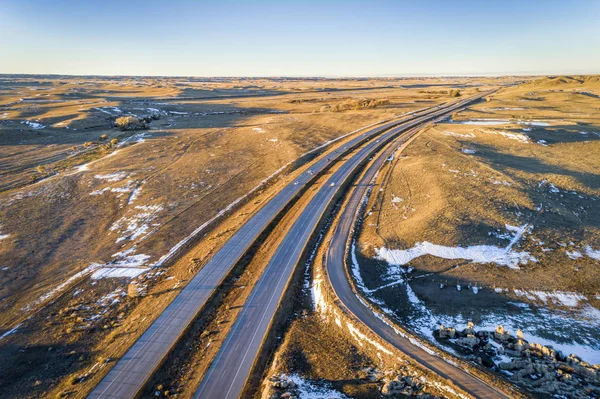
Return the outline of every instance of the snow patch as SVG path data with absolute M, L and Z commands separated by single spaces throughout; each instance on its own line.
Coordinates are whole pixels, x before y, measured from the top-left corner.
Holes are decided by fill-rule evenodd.
M 95 175 L 94 178 L 108 181 L 109 182 L 114 182 L 119 181 L 125 179 L 129 175 L 125 172 L 121 171 L 109 174 L 103 174 L 105 175 L 99 174 Z
M 346 325 L 349 331 L 353 338 L 357 340 L 359 345 L 363 347 L 365 342 L 372 345 L 382 352 L 392 356 L 393 353 L 382 345 L 366 336 L 366 335 L 362 333 L 353 325 L 349 322 L 347 322 Z
M 600 262 L 600 250 L 593 250 L 591 246 L 587 246 L 585 250 L 587 256 L 596 260 L 599 260 Z
M 283 375 L 279 378 L 282 380 L 293 381 L 298 392 L 298 397 L 304 399 L 348 399 L 348 397 L 342 393 L 322 384 L 318 385 L 303 378 L 296 374 L 293 374 L 288 376 Z
M 111 231 L 119 232 L 122 235 L 115 241 L 118 243 L 127 239 L 133 241 L 140 237 L 144 238 L 148 236 L 148 232 L 150 229 L 151 222 L 157 217 L 158 213 L 164 209 L 162 205 L 147 205 L 143 206 L 135 206 L 134 209 L 138 211 L 138 213 L 132 216 L 124 216 L 113 224 L 110 228 Z
M 572 292 L 556 291 L 552 292 L 538 291 L 527 291 L 515 289 L 514 292 L 517 296 L 526 298 L 533 301 L 540 300 L 546 304 L 550 302 L 560 306 L 572 307 L 576 307 L 580 301 L 588 301 L 587 297 L 581 294 Z
M 578 251 L 566 251 L 566 254 L 570 259 L 575 260 L 583 257 L 582 253 Z
M 15 333 L 21 325 L 21 323 L 13 328 L 5 332 L 0 336 L 0 340 L 4 339 L 6 337 Z
M 465 247 L 452 247 L 423 242 L 418 243 L 412 248 L 405 250 L 396 250 L 388 249 L 384 247 L 376 249 L 378 259 L 384 260 L 393 265 L 405 265 L 414 259 L 426 255 L 430 255 L 446 259 L 463 259 L 470 260 L 475 263 L 494 263 L 512 268 L 517 269 L 519 264 L 525 264 L 529 262 L 537 262 L 537 259 L 525 251 L 521 252 L 517 252 L 510 250 L 528 229 L 530 225 L 526 225 L 519 227 L 515 227 L 507 225 L 507 229 L 513 231 L 515 235 L 507 247 L 503 248 L 489 245 L 480 245 Z
M 109 268 L 102 268 L 98 270 L 91 275 L 91 279 L 116 278 L 134 278 L 148 270 L 148 268 L 139 268 L 117 267 L 111 267 Z
M 24 124 L 28 126 L 33 129 L 37 130 L 38 129 L 42 129 L 46 127 L 46 126 L 39 123 L 26 120 L 27 121 L 22 121 L 21 124 Z
M 475 135 L 472 133 L 463 134 L 447 131 L 446 131 L 442 133 L 447 136 L 451 136 L 461 138 L 475 138 Z

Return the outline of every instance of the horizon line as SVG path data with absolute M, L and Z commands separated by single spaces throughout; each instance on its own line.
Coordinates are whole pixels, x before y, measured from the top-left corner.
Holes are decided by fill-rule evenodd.
M 31 76 L 70 77 L 129 77 L 134 78 L 138 77 L 159 78 L 194 78 L 217 79 L 247 78 L 262 79 L 274 79 L 278 78 L 297 79 L 380 79 L 407 78 L 454 78 L 505 77 L 536 77 L 559 76 L 589 76 L 600 75 L 600 72 L 584 73 L 579 72 L 575 73 L 526 73 L 522 72 L 518 73 L 496 73 L 456 74 L 401 74 L 347 75 L 175 75 L 162 75 L 158 74 L 154 75 L 116 74 L 97 74 L 59 73 L 22 73 L 0 72 L 0 76 L 8 76 L 12 75 Z

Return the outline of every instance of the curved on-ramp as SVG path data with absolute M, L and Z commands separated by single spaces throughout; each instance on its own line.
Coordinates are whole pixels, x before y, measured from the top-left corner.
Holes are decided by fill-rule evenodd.
M 451 381 L 465 391 L 477 398 L 508 398 L 510 397 L 475 376 L 414 344 L 410 341 L 409 337 L 398 334 L 394 328 L 375 315 L 372 310 L 359 298 L 350 283 L 346 265 L 348 242 L 352 234 L 355 218 L 370 184 L 383 164 L 397 148 L 396 142 L 383 151 L 370 166 L 355 186 L 335 228 L 334 233 L 325 257 L 325 265 L 330 283 L 346 311 L 353 315 L 372 331 L 387 342 L 419 363 L 442 377 Z M 397 144 L 401 144 L 410 138 L 403 136 Z

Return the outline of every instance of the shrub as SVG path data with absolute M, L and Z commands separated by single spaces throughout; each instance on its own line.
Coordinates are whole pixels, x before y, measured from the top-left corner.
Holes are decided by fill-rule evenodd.
M 451 90 L 449 93 L 451 97 L 457 97 L 461 96 L 461 94 L 459 90 Z
M 341 112 L 353 109 L 353 110 L 368 109 L 376 108 L 376 107 L 389 104 L 389 100 L 385 99 L 352 99 L 344 101 L 342 104 L 341 102 L 330 107 L 325 106 L 321 108 L 321 112 L 328 110 L 332 112 Z
M 118 144 L 119 140 L 116 138 L 112 138 L 114 139 L 111 139 L 110 143 L 113 145 L 114 145 Z
M 37 172 L 41 174 L 44 174 L 46 170 L 45 171 L 45 166 L 41 165 L 38 165 L 36 168 Z
M 103 141 L 108 139 L 108 135 L 106 134 L 102 134 L 99 138 L 99 140 Z
M 119 128 L 119 129 L 123 131 L 132 130 L 137 130 L 144 129 L 148 126 L 144 120 L 141 120 L 134 116 L 123 116 L 115 119 L 115 126 Z

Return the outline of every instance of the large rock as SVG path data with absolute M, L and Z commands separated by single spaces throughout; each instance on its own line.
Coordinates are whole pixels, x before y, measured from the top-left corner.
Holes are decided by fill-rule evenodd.
M 439 333 L 439 337 L 445 339 L 451 339 L 455 338 L 456 334 L 456 330 L 454 328 L 448 327 L 447 328 L 442 325 L 440 327 Z
M 509 340 L 511 337 L 510 332 L 506 331 L 502 325 L 498 325 L 500 326 L 497 326 L 494 333 L 494 337 L 498 340 L 503 342 Z
M 480 339 L 475 336 L 469 333 L 466 337 L 458 338 L 455 342 L 460 345 L 465 346 L 466 346 L 472 349 L 473 348 L 480 343 Z

